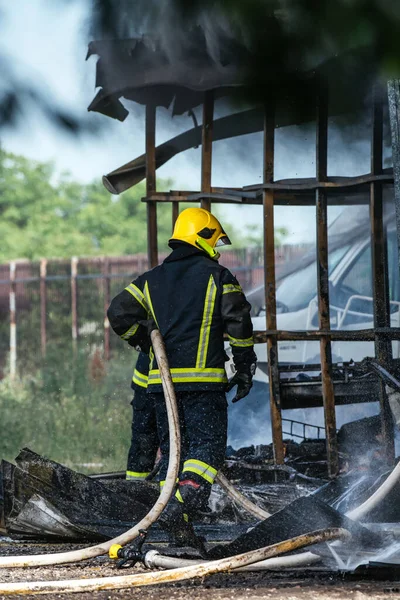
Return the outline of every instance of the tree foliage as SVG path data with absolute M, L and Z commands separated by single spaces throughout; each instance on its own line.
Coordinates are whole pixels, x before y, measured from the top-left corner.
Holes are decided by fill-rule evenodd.
M 24 157 L 11 154 L 0 149 L 0 262 L 21 258 L 33 260 L 41 258 L 69 258 L 73 256 L 115 256 L 147 252 L 146 204 L 140 201 L 145 195 L 145 185 L 141 183 L 118 197 L 110 195 L 100 182 L 85 184 L 73 180 L 68 173 L 57 176 L 54 164 L 37 162 Z M 223 222 L 232 239 L 235 248 L 262 245 L 262 228 L 241 228 L 230 224 L 221 208 L 216 206 L 212 209 Z M 159 247 L 161 251 L 166 250 L 172 227 L 171 206 L 159 204 L 157 208 Z M 172 188 L 172 183 L 167 180 L 158 182 L 159 189 Z M 278 243 L 285 235 L 285 231 L 277 231 Z
M 147 248 L 146 205 L 140 201 L 145 194 L 144 184 L 140 184 L 119 197 L 111 196 L 100 183 L 83 184 L 72 180 L 68 173 L 57 177 L 54 164 L 37 162 L 0 150 L 0 240 L 0 262 L 18 258 L 37 259 L 43 257 L 64 257 L 92 255 L 119 255 L 145 252 Z M 165 245 L 171 233 L 171 219 L 170 206 L 161 206 L 158 210 L 159 236 L 160 245 Z

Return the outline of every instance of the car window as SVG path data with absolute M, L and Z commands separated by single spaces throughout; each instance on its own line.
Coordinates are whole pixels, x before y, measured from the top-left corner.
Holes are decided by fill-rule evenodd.
M 316 297 L 317 293 L 317 266 L 315 261 L 313 263 L 283 279 L 277 290 L 276 298 L 277 300 L 277 312 L 293 312 L 307 307 L 312 299 Z M 331 252 L 329 256 L 329 273 L 333 271 L 349 249 L 350 245 L 346 245 Z
M 346 274 L 341 281 L 339 285 L 341 287 L 344 296 L 359 295 L 371 297 L 372 295 L 372 269 L 371 248 L 370 244 L 368 244 L 351 265 Z
M 373 294 L 372 283 L 372 257 L 371 246 L 369 243 L 358 255 L 351 264 L 343 277 L 333 290 L 331 296 L 331 303 L 340 308 L 344 308 L 349 300 L 352 296 L 363 296 L 368 299 L 360 299 L 356 298 L 351 302 L 349 314 L 346 317 L 346 324 L 356 323 L 365 321 L 364 315 L 370 315 L 372 318 L 373 307 L 372 298 Z M 395 232 L 389 232 L 387 237 L 388 241 L 388 265 L 390 300 L 394 300 L 399 301 L 399 271 L 397 241 Z M 391 312 L 397 310 L 396 305 L 391 305 Z

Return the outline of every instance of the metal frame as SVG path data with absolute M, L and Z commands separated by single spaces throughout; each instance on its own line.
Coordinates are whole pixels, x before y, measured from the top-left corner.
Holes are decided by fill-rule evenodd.
M 275 463 L 282 464 L 284 457 L 282 434 L 281 398 L 278 352 L 278 341 L 319 340 L 320 347 L 322 387 L 329 475 L 334 477 L 338 472 L 334 387 L 332 377 L 331 341 L 374 341 L 376 357 L 385 366 L 392 360 L 391 341 L 400 339 L 400 328 L 390 328 L 390 318 L 386 247 L 383 221 L 382 184 L 393 182 L 393 175 L 383 171 L 383 115 L 382 102 L 375 93 L 372 106 L 371 173 L 356 177 L 329 177 L 327 170 L 328 138 L 328 95 L 326 88 L 316 85 L 316 179 L 274 181 L 274 152 L 275 112 L 273 99 L 265 106 L 263 183 L 237 189 L 214 188 L 211 181 L 212 161 L 213 108 L 214 104 L 213 92 L 206 92 L 203 107 L 201 192 L 176 191 L 157 193 L 155 183 L 155 110 L 146 108 L 147 196 L 143 199 L 148 205 L 149 261 L 152 266 L 156 265 L 157 249 L 157 226 L 156 203 L 171 202 L 173 225 L 179 212 L 179 202 L 200 202 L 202 207 L 210 209 L 212 203 L 263 205 L 264 218 L 265 289 L 266 293 L 266 332 L 255 332 L 255 342 L 267 344 L 270 391 L 271 420 Z M 343 331 L 330 329 L 327 211 L 328 204 L 344 204 L 340 196 L 345 192 L 357 192 L 369 187 L 372 246 L 372 272 L 374 303 L 374 329 Z M 274 206 L 281 205 L 316 205 L 318 304 L 319 329 L 311 331 L 277 331 L 276 318 L 275 251 L 274 242 Z M 389 92 L 392 96 L 391 118 L 395 167 L 394 171 L 398 179 L 395 183 L 398 233 L 400 246 L 400 129 L 399 118 L 400 92 L 399 82 L 395 82 Z M 393 432 L 384 385 L 380 384 L 379 399 L 381 408 L 383 443 L 388 463 L 393 461 Z

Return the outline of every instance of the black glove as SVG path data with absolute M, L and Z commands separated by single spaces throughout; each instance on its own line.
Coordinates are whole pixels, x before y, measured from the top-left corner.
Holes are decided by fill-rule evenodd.
M 235 396 L 232 401 L 232 403 L 235 403 L 248 395 L 253 385 L 252 381 L 256 368 L 256 364 L 252 364 L 245 369 L 236 372 L 234 376 L 228 383 L 226 388 L 226 392 L 228 392 L 237 384 L 237 391 Z
M 137 332 L 130 341 L 128 339 L 128 343 L 132 346 L 138 351 L 141 351 L 147 354 L 149 354 L 151 346 L 151 332 L 157 328 L 155 322 L 151 319 L 149 320 L 143 320 L 138 322 L 140 326 Z

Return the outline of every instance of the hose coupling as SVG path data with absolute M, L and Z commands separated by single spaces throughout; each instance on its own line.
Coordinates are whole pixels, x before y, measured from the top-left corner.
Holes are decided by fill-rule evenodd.
M 116 567 L 119 568 L 123 568 L 134 567 L 139 562 L 145 563 L 144 562 L 145 555 L 142 550 L 142 547 L 147 535 L 147 530 L 140 530 L 139 535 L 133 542 L 123 547 L 117 544 L 112 545 L 109 550 L 109 557 L 114 560 L 118 560 Z

